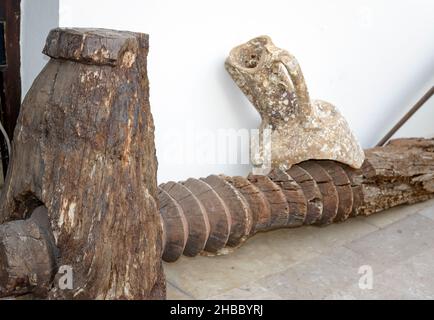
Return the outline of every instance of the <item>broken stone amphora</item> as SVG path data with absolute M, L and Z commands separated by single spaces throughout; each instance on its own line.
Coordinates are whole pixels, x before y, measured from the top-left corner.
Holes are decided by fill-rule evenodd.
M 292 165 L 310 159 L 323 159 L 334 160 L 348 165 L 355 168 L 360 168 L 364 160 L 364 155 L 363 151 L 344 118 L 332 104 L 319 100 L 310 100 L 309 95 L 300 66 L 294 56 L 285 50 L 276 47 L 268 36 L 260 36 L 232 49 L 225 63 L 225 67 L 233 79 L 261 115 L 262 120 L 260 131 L 263 135 L 267 128 L 271 144 L 267 149 L 264 142 L 259 144 L 259 153 L 262 159 L 270 157 L 270 166 L 288 170 Z M 264 165 L 264 161 L 255 165 Z

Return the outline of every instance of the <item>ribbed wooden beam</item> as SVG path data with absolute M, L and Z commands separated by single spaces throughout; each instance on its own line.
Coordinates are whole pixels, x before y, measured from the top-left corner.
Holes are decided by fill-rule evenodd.
M 183 253 L 189 256 L 195 256 L 204 251 L 217 253 L 226 246 L 236 247 L 256 233 L 281 228 L 292 228 L 304 225 L 314 225 L 321 226 L 344 221 L 351 217 L 376 213 L 401 204 L 410 204 L 434 198 L 434 139 L 399 139 L 391 141 L 387 146 L 365 150 L 366 159 L 361 169 L 354 169 L 337 162 L 321 160 L 311 160 L 293 166 L 287 171 L 274 169 L 267 176 L 251 175 L 247 177 L 230 177 L 222 175 L 211 175 L 206 178 L 192 179 L 182 182 L 170 182 L 160 185 L 159 193 L 160 203 L 160 211 L 163 221 L 165 243 L 163 259 L 169 262 L 176 261 Z

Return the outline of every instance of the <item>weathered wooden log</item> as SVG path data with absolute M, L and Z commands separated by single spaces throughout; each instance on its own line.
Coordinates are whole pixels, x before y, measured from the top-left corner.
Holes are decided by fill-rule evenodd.
M 0 225 L 0 297 L 32 293 L 37 296 L 45 296 L 50 289 L 56 268 L 56 263 L 58 251 L 56 247 L 54 238 L 49 221 L 47 209 L 42 206 L 35 209 L 29 219 L 23 220 L 16 220 Z
M 365 165 L 362 171 L 355 170 L 353 178 L 358 184 L 362 186 L 363 202 L 359 214 L 363 214 L 367 215 L 387 209 L 404 203 L 409 204 L 427 200 L 433 197 L 434 189 L 434 139 L 399 139 L 391 141 L 386 147 L 378 147 L 365 151 L 369 160 Z
M 35 81 L 23 103 L 13 141 L 13 155 L 0 202 L 0 223 L 25 219 L 29 212 L 41 205 L 46 206 L 59 255 L 57 266 L 69 266 L 73 273 L 73 288 L 62 290 L 55 279 L 47 295 L 51 299 L 154 299 L 165 298 L 165 283 L 162 265 L 162 225 L 156 202 L 157 194 L 156 174 L 157 166 L 154 143 L 154 126 L 149 104 L 149 91 L 147 73 L 148 36 L 144 34 L 97 29 L 55 29 L 49 33 L 44 51 L 51 59 Z
M 221 237 L 213 240 L 221 246 L 214 246 L 211 252 L 215 253 L 227 246 L 238 246 L 255 233 L 285 227 L 291 228 L 303 225 L 326 225 L 331 223 L 344 221 L 351 216 L 368 215 L 402 204 L 409 204 L 434 198 L 434 139 L 398 139 L 390 142 L 387 146 L 365 150 L 366 159 L 361 169 L 353 169 L 346 165 L 332 161 L 312 160 L 295 165 L 285 172 L 279 169 L 272 170 L 268 176 L 251 175 L 246 179 L 241 177 L 211 176 L 201 180 L 208 184 L 207 190 L 215 190 L 220 202 L 225 205 L 231 218 L 236 221 L 224 232 L 215 233 Z M 189 188 L 189 184 L 180 182 L 196 199 L 195 206 L 201 208 L 200 216 L 204 219 L 214 220 L 213 224 L 218 224 L 218 219 L 223 219 L 221 215 L 214 216 L 214 208 L 209 204 L 203 204 L 198 196 L 201 189 Z M 176 199 L 171 207 L 176 211 L 176 216 L 187 221 L 196 215 L 194 207 L 190 206 L 175 209 Z M 173 261 L 180 257 L 185 248 L 181 245 L 176 247 L 176 251 L 166 244 L 164 257 L 171 256 L 165 261 Z M 167 229 L 174 230 L 170 241 L 175 242 L 173 235 L 184 233 L 175 231 L 183 226 L 175 226 L 177 219 L 166 219 L 163 213 L 163 219 Z M 196 233 L 207 234 L 198 230 L 189 230 L 190 234 Z M 238 241 L 225 241 L 233 237 Z M 182 235 L 177 243 L 183 243 Z M 202 246 L 206 239 L 200 239 Z M 191 239 L 191 246 L 196 241 Z M 190 223 L 190 227 L 198 226 Z M 224 186 L 226 192 L 221 192 Z M 185 215 L 187 209 L 189 214 Z

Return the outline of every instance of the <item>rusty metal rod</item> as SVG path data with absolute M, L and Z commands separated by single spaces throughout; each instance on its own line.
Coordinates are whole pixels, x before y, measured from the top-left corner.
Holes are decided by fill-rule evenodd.
M 377 147 L 379 146 L 383 146 L 402 126 L 422 107 L 431 97 L 434 93 L 434 86 L 429 89 L 415 105 L 407 112 L 391 130 L 378 142 Z

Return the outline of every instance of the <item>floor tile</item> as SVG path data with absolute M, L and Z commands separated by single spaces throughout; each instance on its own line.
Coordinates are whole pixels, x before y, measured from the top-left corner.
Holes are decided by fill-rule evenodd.
M 373 225 L 379 228 L 384 228 L 391 224 L 392 224 L 405 218 L 410 215 L 415 214 L 421 209 L 421 206 L 413 205 L 414 206 L 404 205 L 389 209 L 385 211 L 373 214 L 365 217 L 361 216 L 356 218 Z
M 383 229 L 379 230 L 345 245 L 348 248 L 356 252 L 362 256 L 366 265 L 371 265 L 375 270 L 375 272 L 380 272 L 391 267 L 400 262 L 406 260 L 415 255 L 433 247 L 434 243 L 434 221 L 426 217 L 417 214 L 411 215 L 400 221 L 394 223 Z
M 327 253 L 291 267 L 284 271 L 258 280 L 258 283 L 284 299 L 324 299 L 338 289 L 342 289 L 347 287 L 353 283 L 357 284 L 360 278 L 359 269 L 362 264 L 362 257 L 348 249 L 343 247 L 339 247 Z
M 203 299 L 220 294 L 243 285 L 270 274 L 281 271 L 303 259 L 310 258 L 318 253 L 306 248 L 302 250 L 295 248 L 293 249 L 291 244 L 287 242 L 284 248 L 277 249 L 278 245 L 270 239 L 274 239 L 275 235 L 267 234 L 269 235 L 261 234 L 249 240 L 242 246 L 227 255 L 217 256 L 201 256 L 193 258 L 182 257 L 179 261 L 171 264 L 164 264 L 167 279 L 178 287 L 198 299 Z M 285 230 L 289 232 L 292 230 Z
M 296 299 L 402 299 L 427 298 L 431 297 L 434 285 L 431 281 L 434 277 L 430 268 L 434 263 L 434 253 L 430 251 L 434 246 L 434 222 L 433 218 L 434 200 L 412 206 L 404 206 L 368 217 L 352 218 L 345 222 L 324 227 L 305 227 L 293 229 L 284 229 L 259 234 L 248 240 L 243 246 L 224 256 L 201 256 L 193 258 L 182 257 L 177 263 L 164 264 L 168 284 L 168 295 L 169 299 Z M 359 285 L 359 268 L 363 265 L 371 266 L 374 274 L 374 288 L 370 290 L 360 290 Z
M 182 291 L 173 285 L 169 282 L 167 282 L 166 291 L 167 289 L 167 300 L 189 300 L 193 299 L 193 297 Z
M 345 289 L 337 290 L 326 298 L 331 299 L 389 299 L 397 300 L 412 299 L 434 299 L 434 249 L 430 249 L 412 257 L 406 261 L 399 263 L 393 267 L 377 275 L 374 273 L 373 289 L 363 290 L 354 285 L 351 285 Z
M 215 296 L 208 298 L 211 300 L 277 300 L 282 299 L 278 295 L 263 287 L 255 283 L 251 283 L 241 287 L 233 289 L 220 295 Z
M 431 219 L 434 220 L 434 205 L 432 206 L 428 206 L 422 209 L 418 212 L 419 214 Z

